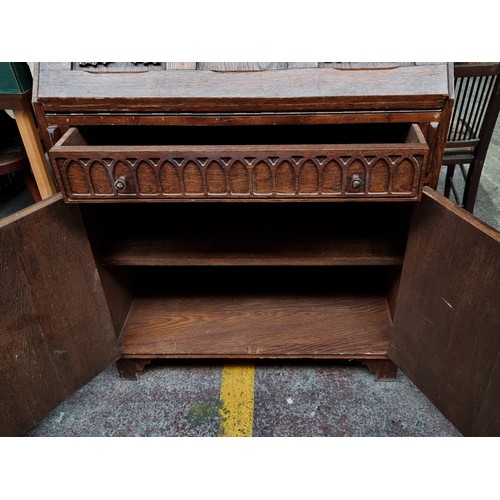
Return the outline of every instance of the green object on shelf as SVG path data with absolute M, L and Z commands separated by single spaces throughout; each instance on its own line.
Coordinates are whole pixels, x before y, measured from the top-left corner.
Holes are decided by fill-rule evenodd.
M 0 62 L 0 94 L 20 94 L 30 90 L 32 87 L 32 77 L 30 69 L 26 62 Z

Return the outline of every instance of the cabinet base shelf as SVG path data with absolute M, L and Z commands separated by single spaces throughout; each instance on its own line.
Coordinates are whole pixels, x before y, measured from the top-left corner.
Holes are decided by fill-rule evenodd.
M 136 359 L 187 358 L 235 359 L 242 358 L 262 359 L 266 358 L 357 359 L 387 359 L 391 322 L 385 295 L 380 293 L 362 294 L 307 294 L 295 295 L 283 294 L 189 294 L 170 296 L 135 297 L 120 339 L 122 358 Z

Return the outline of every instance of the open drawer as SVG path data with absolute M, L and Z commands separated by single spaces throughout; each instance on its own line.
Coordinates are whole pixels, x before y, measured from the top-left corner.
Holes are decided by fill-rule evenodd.
M 339 124 L 333 125 L 254 126 L 150 126 L 102 126 L 70 128 L 49 152 L 60 188 L 67 201 L 104 201 L 222 199 L 386 199 L 419 200 L 427 166 L 429 148 L 419 126 L 415 124 Z

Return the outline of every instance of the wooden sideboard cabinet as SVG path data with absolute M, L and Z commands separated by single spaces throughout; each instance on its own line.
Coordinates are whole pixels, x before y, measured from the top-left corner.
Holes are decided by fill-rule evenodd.
M 2 278 L 1 347 L 7 358 L 2 367 L 0 428 L 5 435 L 21 433 L 115 360 L 122 375 L 133 377 L 153 358 L 262 359 L 353 359 L 363 362 L 381 378 L 391 378 L 399 366 L 461 432 L 467 435 L 500 435 L 499 311 L 500 235 L 435 192 L 453 99 L 452 69 L 450 64 L 230 63 L 80 63 L 41 63 L 36 66 L 33 104 L 61 193 L 0 222 Z

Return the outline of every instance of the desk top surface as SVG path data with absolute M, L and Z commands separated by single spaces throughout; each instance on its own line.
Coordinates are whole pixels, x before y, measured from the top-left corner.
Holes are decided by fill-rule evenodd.
M 451 92 L 449 64 L 443 63 L 327 63 L 311 62 L 305 63 L 219 62 L 144 62 L 140 63 L 69 62 L 65 63 L 40 63 L 35 70 L 35 98 L 49 112 L 111 112 L 115 111 L 174 112 L 313 112 L 346 110 L 403 109 L 409 106 L 414 109 L 438 109 Z

